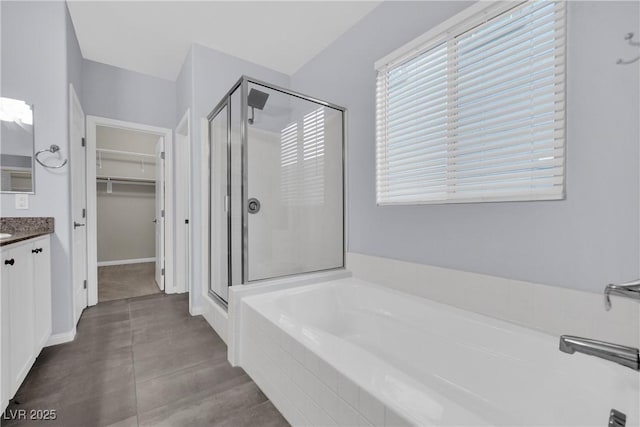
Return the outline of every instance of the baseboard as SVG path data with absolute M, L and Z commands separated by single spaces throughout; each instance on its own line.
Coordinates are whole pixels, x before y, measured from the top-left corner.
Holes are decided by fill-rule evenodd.
M 105 266 L 123 265 L 130 264 L 144 263 L 155 262 L 157 258 L 153 257 L 151 258 L 129 259 L 124 260 L 104 261 L 98 262 L 97 265 L 98 267 Z
M 192 307 L 190 308 L 190 312 L 191 316 L 196 316 L 205 314 L 204 313 L 204 309 L 202 306 L 198 306 L 196 307 Z
M 72 330 L 67 332 L 56 334 L 51 335 L 47 341 L 44 346 L 45 347 L 61 344 L 73 341 L 75 339 L 76 331 L 75 326 Z

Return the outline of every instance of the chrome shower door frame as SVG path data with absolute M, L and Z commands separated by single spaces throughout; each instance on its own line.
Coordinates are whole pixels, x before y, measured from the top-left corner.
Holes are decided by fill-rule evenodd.
M 300 276 L 311 273 L 344 269 L 346 264 L 346 141 L 346 108 L 294 91 L 257 79 L 243 75 L 230 89 L 207 117 L 209 124 L 209 190 L 209 225 L 212 219 L 211 204 L 212 153 L 213 151 L 210 128 L 212 119 L 226 106 L 228 112 L 227 123 L 227 194 L 229 198 L 229 209 L 227 213 L 228 285 L 233 286 L 232 267 L 232 254 L 231 236 L 232 224 L 231 211 L 232 201 L 231 170 L 232 166 L 231 155 L 231 97 L 239 88 L 241 102 L 240 123 L 241 185 L 240 194 L 242 205 L 241 219 L 242 223 L 242 248 L 241 255 L 242 275 L 240 284 L 252 284 L 279 278 Z M 342 201 L 342 265 L 334 268 L 278 276 L 271 278 L 256 280 L 249 280 L 249 248 L 248 203 L 247 197 L 248 181 L 248 98 L 249 84 L 259 85 L 265 88 L 340 111 L 342 120 L 341 138 Z M 210 230 L 209 235 L 209 284 L 211 279 L 211 254 L 212 244 Z M 228 303 L 209 288 L 209 294 L 226 307 Z
M 208 239 L 208 265 L 209 263 L 207 285 L 208 294 L 226 307 L 227 301 L 211 289 L 212 273 L 212 266 L 211 257 L 213 252 L 212 241 L 212 224 L 213 214 L 211 206 L 214 188 L 212 184 L 213 171 L 214 151 L 211 128 L 212 122 L 223 109 L 227 109 L 226 129 L 227 131 L 226 139 L 227 151 L 227 169 L 226 173 L 227 179 L 227 183 L 226 198 L 231 199 L 231 150 L 230 146 L 231 142 L 231 134 L 230 130 L 231 122 L 230 99 L 231 95 L 237 87 L 235 86 L 221 100 L 207 117 L 208 125 L 208 134 L 209 154 L 208 163 L 209 167 L 208 180 L 209 189 L 208 194 L 208 222 L 209 226 Z M 230 204 L 227 213 L 227 286 L 230 286 L 232 278 L 231 261 L 231 240 L 230 236 L 231 230 L 231 209 Z

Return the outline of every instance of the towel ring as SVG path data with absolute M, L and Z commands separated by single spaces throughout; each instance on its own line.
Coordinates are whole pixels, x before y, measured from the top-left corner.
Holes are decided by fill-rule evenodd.
M 61 148 L 57 145 L 53 144 L 47 149 L 44 149 L 40 150 L 35 153 L 35 160 L 41 165 L 46 168 L 55 169 L 61 168 L 67 164 L 67 159 L 63 159 L 65 160 L 59 165 L 48 165 L 44 163 L 38 158 L 39 154 L 46 152 L 54 153 L 58 152 Z
M 625 42 L 626 40 L 630 46 L 636 47 L 640 47 L 640 42 L 632 40 L 634 39 L 634 34 L 632 31 L 631 33 L 627 33 L 624 38 Z M 640 56 L 638 56 L 630 60 L 628 60 L 618 59 L 616 63 L 616 64 L 621 65 L 629 65 L 634 63 L 640 60 Z

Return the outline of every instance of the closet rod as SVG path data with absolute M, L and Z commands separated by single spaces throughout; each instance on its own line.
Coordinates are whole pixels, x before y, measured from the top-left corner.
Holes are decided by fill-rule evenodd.
M 106 183 L 110 181 L 114 184 L 142 185 L 155 186 L 155 181 L 153 180 L 142 179 L 130 178 L 105 178 L 99 177 L 96 181 Z

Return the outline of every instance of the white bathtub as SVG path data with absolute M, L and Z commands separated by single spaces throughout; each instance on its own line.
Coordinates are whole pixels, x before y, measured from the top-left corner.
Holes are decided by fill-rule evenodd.
M 557 350 L 559 338 L 350 278 L 243 298 L 241 307 L 239 362 L 293 425 L 450 425 L 607 426 L 610 409 L 615 408 L 627 414 L 627 426 L 639 426 L 640 375 L 630 369 L 583 354 L 568 355 Z

